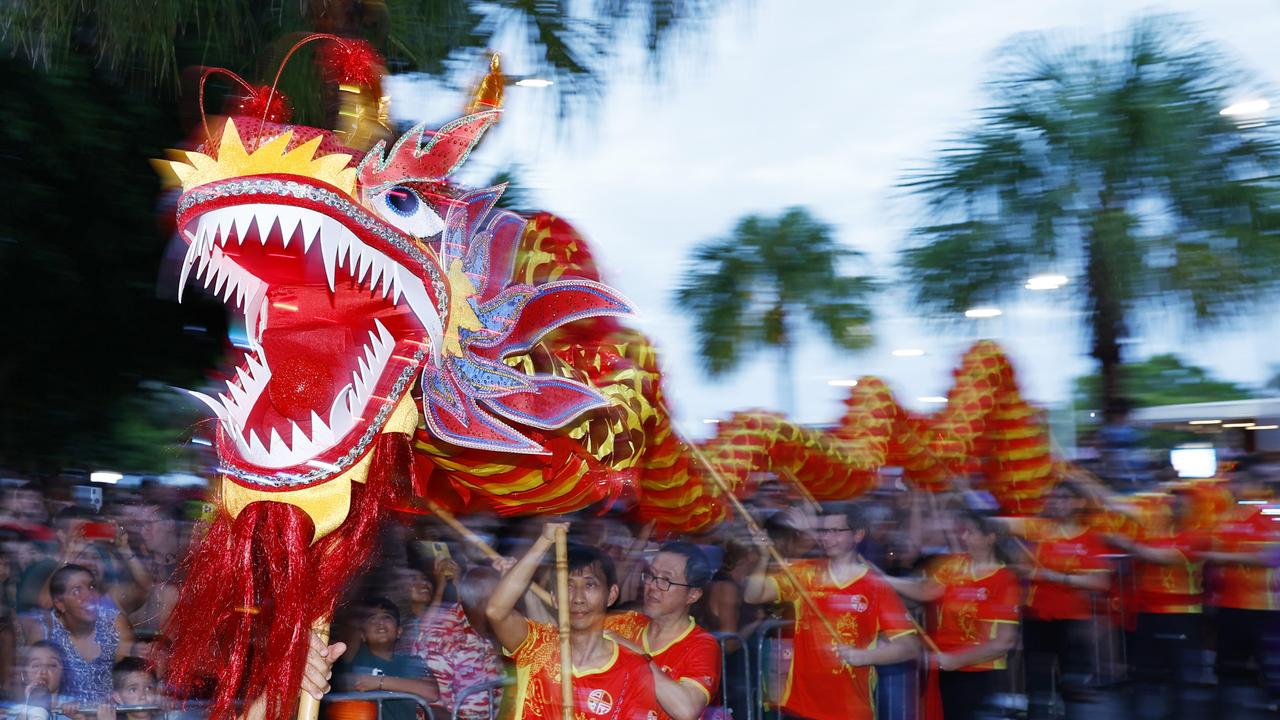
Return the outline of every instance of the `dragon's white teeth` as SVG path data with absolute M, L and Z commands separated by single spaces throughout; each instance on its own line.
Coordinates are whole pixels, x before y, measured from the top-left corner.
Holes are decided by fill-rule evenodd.
M 379 319 L 375 318 L 374 322 L 378 333 L 379 338 L 385 346 L 390 346 L 394 344 L 394 338 L 384 325 Z
M 291 430 L 290 451 L 297 451 L 309 444 L 310 440 L 307 436 L 305 431 L 295 422 L 290 421 Z
M 315 411 L 311 411 L 311 436 L 310 441 L 313 447 L 324 449 L 332 445 L 337 439 L 332 431 Z
M 250 430 L 247 447 L 248 451 L 247 455 L 254 459 L 259 458 L 267 458 L 268 452 L 254 430 Z M 237 441 L 240 439 L 237 436 Z
M 345 434 L 353 425 L 353 415 L 351 405 L 351 395 L 353 391 L 353 385 L 348 383 L 337 395 L 331 406 L 328 415 L 329 419 L 328 426 L 335 439 Z
M 443 329 L 440 317 L 427 295 L 426 290 L 421 280 L 411 274 L 407 268 L 397 266 L 393 269 L 399 277 L 399 284 L 403 291 L 404 297 L 415 316 L 422 325 L 431 339 L 434 351 L 438 353 L 438 349 L 443 336 Z
M 376 288 L 385 269 L 383 265 L 376 256 L 370 257 L 371 264 L 369 280 L 369 284 L 372 288 Z
M 229 302 L 237 287 L 240 277 L 240 271 L 233 263 L 226 263 L 224 269 L 224 274 L 227 280 L 226 285 L 221 293 L 224 304 Z
M 254 385 L 253 378 L 242 368 L 237 367 L 236 372 L 239 382 L 239 387 L 234 383 L 228 380 L 227 384 L 237 404 L 242 407 L 244 406 L 250 390 Z
M 395 273 L 392 284 L 391 299 L 392 303 L 398 305 L 403 292 L 399 277 L 399 273 Z
M 212 294 L 216 296 L 221 295 L 226 282 L 228 281 L 230 273 L 230 267 L 222 261 L 222 258 L 218 258 L 214 274 L 214 281 L 212 286 Z
M 381 294 L 385 299 L 391 291 L 394 281 L 393 279 L 396 273 L 392 270 L 384 272 L 382 282 Z
M 203 282 L 204 288 L 216 287 L 215 283 L 220 275 L 221 265 L 220 260 L 221 254 L 215 250 L 215 253 L 210 256 L 209 262 L 204 277 Z
M 354 235 L 346 231 L 337 221 L 327 221 L 325 225 L 326 232 L 332 231 L 336 238 L 336 252 L 335 263 L 337 267 L 347 266 L 349 270 L 355 264 L 351 261 L 359 251 L 355 249 L 359 242 Z
M 217 218 L 218 243 L 224 246 L 226 245 L 232 233 L 236 216 L 233 208 L 219 214 Z
M 187 237 L 189 242 L 182 266 L 177 294 L 178 303 L 182 302 L 185 287 L 191 270 L 199 253 L 199 245 L 196 235 L 195 237 L 188 231 L 184 233 Z
M 287 247 L 292 237 L 298 226 L 303 210 L 285 206 L 279 206 L 276 208 L 283 246 Z
M 230 416 L 226 408 L 219 402 L 206 394 L 200 392 L 188 390 L 187 393 L 210 408 L 221 421 L 227 422 Z
M 280 435 L 277 429 L 272 428 L 270 435 L 270 446 L 268 450 L 268 455 L 273 464 L 285 462 L 289 452 L 289 448 Z
M 255 223 L 254 205 L 231 208 L 227 213 L 233 220 L 238 244 L 242 244 L 249 235 Z M 269 231 L 269 224 L 259 223 L 258 226 L 260 233 L 265 234 Z
M 300 224 L 302 228 L 303 251 L 307 253 L 320 231 L 324 216 L 314 213 L 309 212 L 303 214 L 300 219 Z
M 341 256 L 339 249 L 340 238 L 351 235 L 340 223 L 325 216 L 322 221 L 320 236 L 322 257 L 329 289 L 332 293 L 335 288 L 335 277 L 336 267 Z
M 361 251 L 356 261 L 353 265 L 356 271 L 352 274 L 356 277 L 357 282 L 363 283 L 365 277 L 373 263 L 372 255 L 373 251 L 367 252 Z

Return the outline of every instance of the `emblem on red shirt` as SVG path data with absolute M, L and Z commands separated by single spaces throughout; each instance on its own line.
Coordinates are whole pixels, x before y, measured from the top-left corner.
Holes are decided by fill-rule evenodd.
M 858 594 L 851 597 L 849 603 L 850 609 L 855 612 L 861 613 L 864 612 L 868 609 L 869 605 L 868 599 L 864 595 Z
M 595 689 L 590 692 L 587 701 L 587 707 L 593 713 L 599 715 L 607 714 L 613 708 L 613 700 L 610 694 L 604 689 Z

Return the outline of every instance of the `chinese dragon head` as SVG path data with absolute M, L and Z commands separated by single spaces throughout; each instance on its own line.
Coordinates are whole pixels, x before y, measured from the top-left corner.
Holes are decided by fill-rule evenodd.
M 340 590 L 369 554 L 378 523 L 389 505 L 406 492 L 413 466 L 411 439 L 421 422 L 430 435 L 457 448 L 517 454 L 545 453 L 543 447 L 514 426 L 554 430 L 608 401 L 589 384 L 562 376 L 524 371 L 506 358 L 526 351 L 556 327 L 581 318 L 626 315 L 629 306 L 617 293 L 592 279 L 566 278 L 535 284 L 515 282 L 513 268 L 526 219 L 495 207 L 503 187 L 470 190 L 449 180 L 498 117 L 502 83 L 496 60 L 468 115 L 432 131 L 420 124 L 388 146 L 380 59 L 365 43 L 328 36 L 309 36 L 329 43 L 323 63 L 343 98 L 338 131 L 290 124 L 288 105 L 273 88 L 255 87 L 235 78 L 245 90 L 234 111 L 211 127 L 196 150 L 175 153 L 167 165 L 181 187 L 175 228 L 187 246 L 180 283 L 197 282 L 243 316 L 248 347 L 217 397 L 192 392 L 216 414 L 221 509 L 192 557 L 172 628 L 177 640 L 170 681 L 181 690 L 195 691 L 215 666 L 214 715 L 229 715 L 238 699 L 265 697 L 269 718 L 287 715 L 301 676 L 310 626 L 332 612 Z

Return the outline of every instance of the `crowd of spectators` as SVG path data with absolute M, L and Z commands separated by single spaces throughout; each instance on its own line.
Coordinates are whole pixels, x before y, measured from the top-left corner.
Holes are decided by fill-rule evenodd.
M 1083 686 L 1116 679 L 1171 683 L 1140 666 L 1144 661 L 1186 675 L 1188 654 L 1212 645 L 1178 646 L 1176 658 L 1161 657 L 1142 627 L 1112 611 L 1127 599 L 1117 588 L 1122 569 L 1142 583 L 1140 568 L 1122 566 L 1130 561 L 1187 572 L 1248 562 L 1274 580 L 1274 561 L 1215 552 L 1214 536 L 1167 545 L 1179 554 L 1169 563 L 1162 550 L 1100 535 L 1088 547 L 1089 563 L 1058 572 L 1044 554 L 1057 537 L 1080 537 L 1077 523 L 1087 503 L 1107 504 L 1104 487 L 1063 485 L 1047 508 L 1043 527 L 990 521 L 981 491 L 931 495 L 913 492 L 891 477 L 848 512 L 819 507 L 778 477 L 760 476 L 749 502 L 757 534 L 740 517 L 691 540 L 707 555 L 709 580 L 689 589 L 696 623 L 718 636 L 726 667 L 708 714 L 746 718 L 755 668 L 762 668 L 760 690 L 769 706 L 785 705 L 795 641 L 789 631 L 773 632 L 764 643 L 749 641 L 761 627 L 777 627 L 796 617 L 799 602 L 782 579 L 761 585 L 762 573 L 781 579 L 765 548 L 770 545 L 797 570 L 814 558 L 835 564 L 837 535 L 848 532 L 857 544 L 837 551 L 870 567 L 922 626 L 956 586 L 1002 596 L 1007 607 L 990 603 L 990 632 L 976 646 L 932 647 L 953 700 L 983 704 L 999 693 L 1022 694 L 1021 711 L 1037 716 L 1036 703 L 1070 703 L 1089 696 Z M 4 480 L 0 524 L 0 694 L 13 715 L 32 720 L 63 714 L 75 720 L 123 715 L 136 720 L 175 710 L 163 684 L 170 640 L 164 630 L 183 581 L 182 559 L 200 522 L 213 511 L 203 493 L 152 483 L 130 488 L 31 483 Z M 348 646 L 334 674 L 334 690 L 358 693 L 394 692 L 415 695 L 442 717 L 487 718 L 514 694 L 500 688 L 513 674 L 485 611 L 506 570 L 543 534 L 543 519 L 461 518 L 478 542 L 467 541 L 433 515 L 409 515 L 386 527 L 374 567 L 354 584 L 334 618 L 333 638 Z M 650 526 L 639 526 L 615 512 L 585 512 L 569 519 L 573 541 L 602 551 L 616 565 L 619 594 L 609 611 L 642 610 L 647 588 L 681 583 L 655 576 L 651 564 L 661 544 Z M 878 717 L 915 717 L 921 708 L 924 645 L 912 646 L 906 660 L 882 652 L 875 689 Z M 1060 584 L 1090 602 L 1071 617 L 1044 616 L 1045 596 Z M 1240 667 L 1217 667 L 1220 672 L 1258 673 L 1274 684 L 1273 649 L 1260 646 Z M 328 718 L 359 718 L 368 696 L 344 696 L 325 705 Z M 1272 638 L 1275 611 L 1259 609 L 1236 631 Z M 387 700 L 382 711 L 387 720 L 414 720 L 421 713 L 413 700 Z M 530 620 L 552 622 L 555 611 L 530 592 L 520 609 Z M 1251 493 L 1266 492 L 1271 478 L 1241 470 Z M 1191 614 L 1142 606 L 1148 623 Z M 548 566 L 534 580 L 554 588 Z M 974 668 L 993 672 L 976 685 Z M 841 655 L 852 668 L 865 656 Z M 1203 626 L 1183 619 L 1180 631 Z M 1026 594 L 1042 592 L 1039 608 Z

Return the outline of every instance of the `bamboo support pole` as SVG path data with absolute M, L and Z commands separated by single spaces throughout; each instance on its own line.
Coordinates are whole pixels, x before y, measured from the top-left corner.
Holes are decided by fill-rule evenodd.
M 300 695 L 296 720 L 318 720 L 321 701 L 303 691 Z M 315 621 L 311 629 L 320 637 L 323 644 L 328 645 L 330 634 L 330 617 L 323 617 Z
M 489 559 L 494 560 L 502 557 L 490 545 L 463 524 L 450 512 L 433 501 L 426 500 L 428 507 L 437 517 L 467 542 L 477 549 Z M 549 606 L 553 603 L 551 595 L 542 587 L 536 583 L 531 583 L 530 590 L 545 604 Z
M 822 514 L 822 508 L 811 493 L 791 470 L 787 468 L 779 468 L 778 473 L 792 485 L 800 495 L 803 500 L 809 507 L 816 516 Z
M 727 483 L 697 446 L 686 440 L 685 442 L 701 465 L 705 468 L 713 481 L 754 533 L 762 535 L 763 531 L 741 502 L 732 492 Z M 819 620 L 832 637 L 838 639 L 839 635 L 830 621 L 820 610 L 812 598 L 800 583 L 772 542 L 766 542 L 765 546 L 771 557 L 779 566 L 788 580 L 795 588 L 807 607 Z M 926 646 L 935 654 L 941 651 L 915 619 L 907 615 Z
M 574 716 L 573 708 L 572 667 L 570 613 L 568 558 L 566 529 L 558 526 L 555 531 L 555 559 L 557 608 L 558 612 L 561 676 L 561 699 L 563 720 L 571 720 Z

